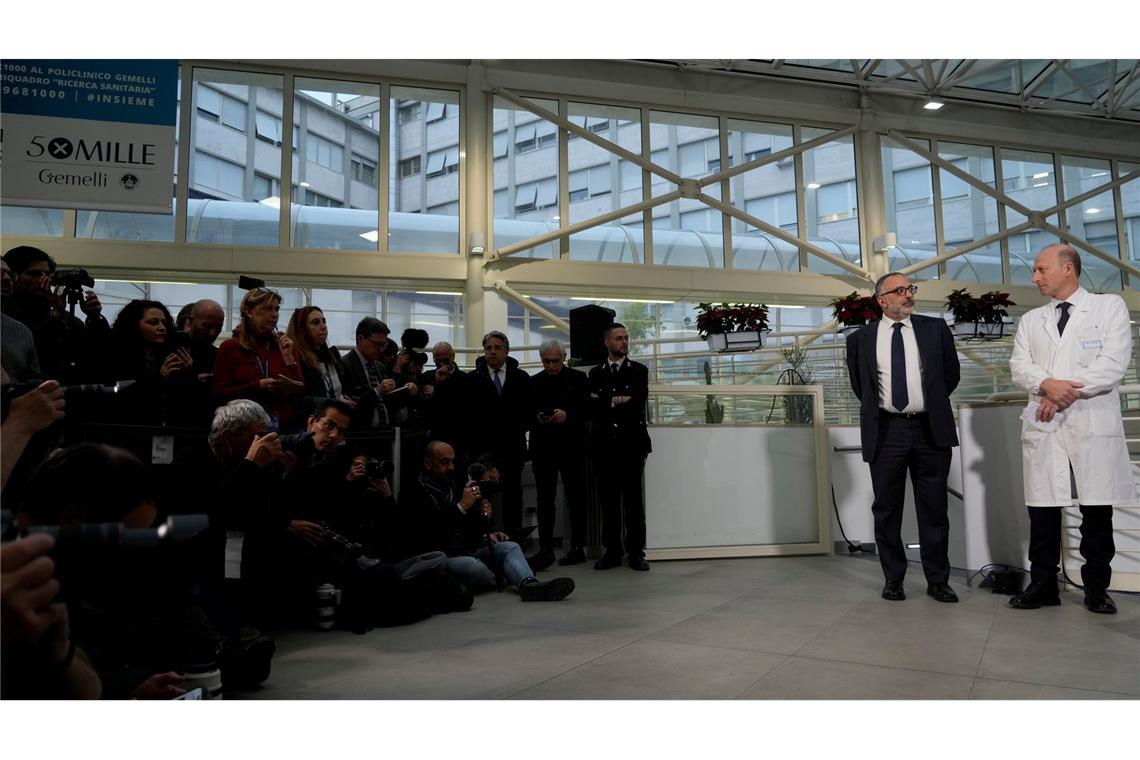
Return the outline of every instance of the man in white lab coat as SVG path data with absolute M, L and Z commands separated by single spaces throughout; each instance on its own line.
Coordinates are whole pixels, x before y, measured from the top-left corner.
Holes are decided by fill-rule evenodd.
M 1060 604 L 1057 581 L 1061 532 L 1061 508 L 1078 502 L 1082 516 L 1080 551 L 1086 562 L 1081 568 L 1086 607 L 1093 612 L 1113 614 L 1117 608 L 1107 593 L 1115 550 L 1112 533 L 1112 507 L 1135 503 L 1136 493 L 1123 430 L 1118 388 L 1133 357 L 1128 308 L 1117 294 L 1094 295 L 1079 286 L 1080 257 L 1070 245 L 1049 245 L 1035 258 L 1033 282 L 1051 302 L 1028 312 L 1020 321 L 1010 362 L 1013 382 L 1030 394 L 1030 405 L 1022 426 L 1024 494 L 1031 522 L 1029 552 L 1032 583 L 1009 601 L 1014 608 L 1029 609 Z

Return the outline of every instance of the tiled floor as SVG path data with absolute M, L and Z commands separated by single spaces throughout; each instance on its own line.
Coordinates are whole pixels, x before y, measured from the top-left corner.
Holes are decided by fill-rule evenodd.
M 962 600 L 958 605 L 940 604 L 926 596 L 920 569 L 912 568 L 906 584 L 908 599 L 900 603 L 880 599 L 881 571 L 872 557 L 815 557 L 655 562 L 648 574 L 622 567 L 598 573 L 590 564 L 569 568 L 578 590 L 562 603 L 522 603 L 512 591 L 479 595 L 472 611 L 435 617 L 407 627 L 374 630 L 360 637 L 344 631 L 281 633 L 271 679 L 258 690 L 226 695 L 230 698 L 283 699 L 865 699 L 1140 699 L 1140 599 L 1116 594 L 1118 616 L 1093 615 L 1082 608 L 1080 592 L 1064 593 L 1061 607 L 1019 612 L 1006 606 L 1008 598 L 966 586 L 962 578 L 950 579 Z

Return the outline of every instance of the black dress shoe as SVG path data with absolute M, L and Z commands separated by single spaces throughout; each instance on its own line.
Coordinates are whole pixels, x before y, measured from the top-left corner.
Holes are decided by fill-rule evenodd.
M 642 557 L 637 557 L 635 558 L 630 558 L 628 562 L 630 568 L 639 571 L 649 571 L 650 567 L 649 563 Z
M 576 586 L 572 578 L 562 577 L 545 582 L 533 580 L 525 582 L 518 586 L 519 595 L 523 601 L 560 601 L 570 595 Z
M 604 570 L 621 566 L 621 555 L 611 555 L 607 554 L 595 562 L 594 566 L 595 570 Z
M 1012 597 L 1009 602 L 1009 606 L 1019 609 L 1037 609 L 1043 606 L 1059 606 L 1060 602 L 1058 590 L 1055 584 L 1047 584 L 1034 580 L 1024 591 Z
M 952 603 L 956 603 L 959 601 L 958 597 L 951 587 L 946 583 L 929 584 L 926 593 L 939 602 Z
M 1085 597 L 1085 605 L 1091 612 L 1103 614 L 1117 614 L 1117 608 L 1114 601 L 1104 592 L 1090 591 L 1086 590 Z
M 893 581 L 886 581 L 881 595 L 884 600 L 897 601 L 905 600 L 905 594 L 902 581 Z
M 583 548 L 573 548 L 568 553 L 558 560 L 558 564 L 562 566 L 568 566 L 586 563 L 586 557 Z
M 542 549 L 527 559 L 527 561 L 533 571 L 537 572 L 545 570 L 555 563 L 555 556 L 552 550 L 548 549 Z

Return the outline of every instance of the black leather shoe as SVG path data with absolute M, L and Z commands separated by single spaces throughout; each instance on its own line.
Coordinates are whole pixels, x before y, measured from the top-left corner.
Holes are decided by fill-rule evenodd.
M 637 557 L 635 558 L 630 558 L 628 564 L 631 569 L 639 571 L 650 571 L 650 564 L 642 557 Z
M 1055 584 L 1047 584 L 1034 580 L 1024 591 L 1012 597 L 1009 602 L 1009 606 L 1019 609 L 1037 609 L 1043 606 L 1059 606 L 1060 602 L 1058 590 Z
M 555 556 L 552 550 L 548 549 L 542 549 L 527 559 L 527 561 L 533 571 L 537 572 L 545 570 L 555 563 Z
M 1086 591 L 1085 596 L 1085 605 L 1091 612 L 1103 614 L 1117 614 L 1117 608 L 1114 601 L 1104 592 Z
M 956 603 L 959 601 L 958 597 L 951 587 L 946 583 L 935 583 L 928 586 L 926 593 L 937 601 L 947 603 Z
M 881 595 L 884 600 L 897 601 L 905 600 L 905 594 L 902 581 L 891 581 L 886 581 Z
M 558 560 L 558 564 L 562 566 L 568 566 L 586 563 L 586 558 L 583 548 L 572 548 L 568 553 Z
M 520 596 L 523 601 L 559 601 L 570 595 L 576 586 L 572 578 L 561 577 L 545 582 L 534 580 L 519 585 L 518 590 Z
M 594 566 L 595 570 L 604 570 L 621 566 L 621 555 L 609 555 L 607 554 L 595 562 Z

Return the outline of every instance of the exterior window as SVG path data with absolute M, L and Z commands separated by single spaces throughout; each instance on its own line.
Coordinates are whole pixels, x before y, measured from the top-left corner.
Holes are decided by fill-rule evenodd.
M 528 152 L 537 149 L 536 130 L 536 125 L 532 123 L 516 127 L 515 133 L 515 154 Z
M 310 189 L 305 189 L 305 206 L 314 206 L 338 208 L 342 208 L 344 204 L 342 202 L 313 191 Z
M 422 106 L 421 102 L 418 101 L 402 105 L 398 109 L 398 123 L 402 125 L 421 119 L 422 110 Z
M 428 105 L 426 121 L 430 123 L 446 118 L 446 111 L 445 104 L 441 102 L 429 102 Z
M 536 127 L 537 148 L 543 148 L 557 143 L 557 127 L 549 122 L 543 121 Z
M 256 138 L 262 141 L 273 145 L 280 146 L 282 133 L 282 119 L 262 111 L 257 111 L 255 119 Z
M 518 214 L 536 210 L 536 200 L 538 187 L 538 183 L 527 183 L 529 184 L 519 186 L 516 190 L 515 205 L 515 213 Z
M 458 171 L 458 147 L 447 148 L 447 149 L 435 152 L 428 155 L 427 175 L 429 179 L 443 176 Z
M 372 161 L 354 154 L 352 161 L 352 175 L 353 179 L 371 187 L 377 187 L 376 166 Z
M 306 157 L 309 161 L 335 171 L 341 171 L 343 164 L 343 147 L 317 135 L 310 133 L 306 135 Z
M 196 184 L 219 191 L 232 196 L 242 197 L 244 173 L 242 166 L 199 152 L 195 154 L 194 179 Z
M 894 180 L 895 184 L 896 204 L 900 207 L 927 205 L 931 202 L 932 192 L 929 167 L 925 165 L 895 172 Z
M 241 132 L 246 132 L 246 123 L 247 105 L 243 102 L 211 88 L 199 87 L 197 103 L 197 111 L 200 116 L 214 122 L 219 123 Z
M 850 183 L 842 182 L 824 186 L 819 189 L 817 214 L 820 223 L 836 221 L 850 217 L 854 208 L 853 194 L 848 191 L 854 189 Z
M 508 148 L 508 143 L 506 131 L 495 132 L 493 139 L 493 158 L 496 159 L 502 158 L 507 156 Z
M 417 175 L 421 172 L 421 157 L 417 155 L 399 162 L 399 175 L 401 179 L 411 177 Z

